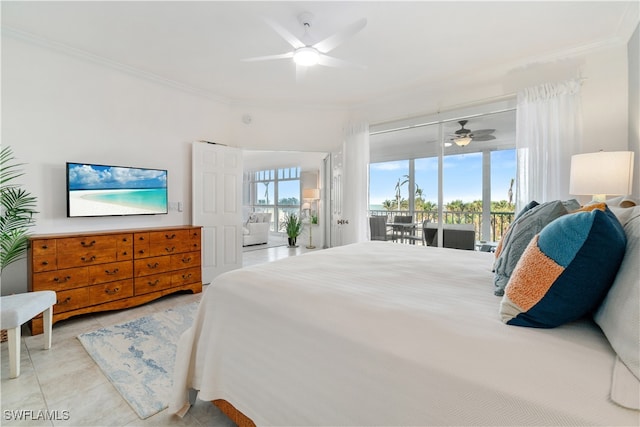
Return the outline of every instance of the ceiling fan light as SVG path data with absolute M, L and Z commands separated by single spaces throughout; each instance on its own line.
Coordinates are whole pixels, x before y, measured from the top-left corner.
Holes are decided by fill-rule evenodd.
M 318 64 L 320 56 L 319 52 L 315 48 L 311 47 L 303 47 L 296 50 L 293 57 L 294 61 L 297 65 L 306 66 L 312 66 Z
M 464 136 L 466 137 L 462 137 L 454 139 L 455 144 L 461 147 L 467 146 L 472 140 L 472 138 L 468 136 Z

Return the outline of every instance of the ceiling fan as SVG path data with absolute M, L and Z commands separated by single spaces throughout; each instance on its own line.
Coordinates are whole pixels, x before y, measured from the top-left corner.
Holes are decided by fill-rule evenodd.
M 285 53 L 279 54 L 255 57 L 243 59 L 243 61 L 259 61 L 283 59 L 293 59 L 297 69 L 309 67 L 317 64 L 320 65 L 334 67 L 353 67 L 366 68 L 363 66 L 327 55 L 328 53 L 350 37 L 356 34 L 366 26 L 367 22 L 365 18 L 359 20 L 336 33 L 315 43 L 309 32 L 312 25 L 313 14 L 306 12 L 299 15 L 298 19 L 304 30 L 303 36 L 299 38 L 283 27 L 276 22 L 269 19 L 264 19 L 277 33 L 293 47 L 293 50 Z
M 473 131 L 468 129 L 464 127 L 468 122 L 467 120 L 461 120 L 457 122 L 461 125 L 461 129 L 455 131 L 455 133 L 451 135 L 451 139 L 457 146 L 463 147 L 469 144 L 472 140 L 479 141 L 487 141 L 492 140 L 497 138 L 491 133 L 495 132 L 495 129 L 482 129 Z

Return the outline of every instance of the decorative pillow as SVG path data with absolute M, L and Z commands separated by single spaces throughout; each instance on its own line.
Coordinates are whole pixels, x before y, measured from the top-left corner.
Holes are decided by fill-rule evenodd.
M 254 223 L 258 222 L 258 218 L 257 214 L 253 213 L 252 212 L 249 216 L 247 221 L 246 224 L 253 223 Z
M 626 240 L 623 228 L 610 210 L 603 204 L 599 207 L 590 205 L 586 210 L 562 216 L 548 225 L 530 242 L 513 272 L 500 305 L 500 312 L 503 322 L 511 325 L 546 328 L 555 327 L 577 319 L 595 310 L 602 301 L 613 282 L 625 252 Z
M 496 251 L 496 259 L 494 265 L 495 277 L 494 275 L 495 295 L 500 296 L 504 295 L 504 290 L 518 261 L 532 238 L 544 228 L 549 223 L 573 210 L 579 209 L 580 205 L 575 199 L 564 202 L 558 200 L 541 204 L 520 213 L 517 218 L 510 226 Z
M 611 288 L 594 316 L 594 320 L 600 326 L 618 357 L 628 370 L 619 369 L 619 375 L 627 374 L 628 381 L 613 381 L 611 398 L 623 406 L 640 410 L 640 260 L 640 207 L 627 208 L 625 217 L 630 217 L 624 226 L 627 239 L 626 251 L 618 272 Z M 624 384 L 633 384 L 625 388 Z

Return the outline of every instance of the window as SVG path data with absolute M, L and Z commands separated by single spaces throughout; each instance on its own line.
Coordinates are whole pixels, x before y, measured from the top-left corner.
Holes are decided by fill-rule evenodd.
M 253 212 L 272 212 L 272 220 L 271 231 L 280 232 L 280 226 L 285 216 L 290 213 L 300 214 L 300 167 L 287 168 L 273 169 L 248 172 L 244 174 L 244 186 L 243 199 L 246 213 Z

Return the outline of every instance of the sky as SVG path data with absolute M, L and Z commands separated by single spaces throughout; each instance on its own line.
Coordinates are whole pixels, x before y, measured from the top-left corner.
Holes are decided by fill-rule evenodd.
M 443 198 L 445 203 L 460 199 L 464 202 L 470 202 L 482 199 L 482 152 L 447 156 L 444 159 Z M 370 164 L 370 205 L 380 205 L 385 199 L 393 200 L 395 196 L 395 187 L 399 179 L 405 180 L 403 176 L 409 173 L 409 160 Z M 491 152 L 491 201 L 507 200 L 510 180 L 515 177 L 516 170 L 515 149 Z M 423 189 L 423 199 L 437 203 L 438 197 L 438 170 L 438 161 L 437 157 L 422 159 L 415 159 L 415 166 L 416 184 Z M 402 187 L 401 196 L 406 199 L 408 195 L 408 189 L 406 184 Z
M 113 189 L 136 188 L 165 188 L 167 184 L 167 171 L 163 170 L 133 168 L 125 167 L 84 164 L 78 164 L 68 163 L 67 168 L 68 184 L 70 190 L 91 189 Z

